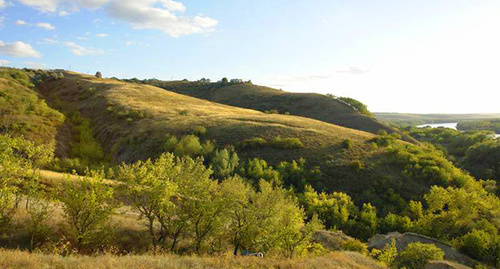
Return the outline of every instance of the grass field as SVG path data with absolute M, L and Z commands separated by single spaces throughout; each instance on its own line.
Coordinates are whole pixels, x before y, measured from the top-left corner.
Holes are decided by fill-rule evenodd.
M 40 268 L 77 269 L 104 269 L 119 268 L 138 269 L 173 268 L 211 268 L 215 269 L 232 268 L 273 268 L 290 269 L 295 268 L 299 269 L 314 268 L 321 269 L 325 268 L 344 269 L 380 269 L 387 268 L 358 253 L 350 252 L 334 252 L 321 257 L 307 258 L 286 259 L 267 257 L 262 259 L 253 257 L 235 257 L 230 254 L 223 255 L 216 257 L 179 256 L 171 255 L 143 255 L 137 256 L 133 255 L 121 256 L 106 255 L 98 256 L 75 256 L 63 257 L 55 255 L 51 255 L 25 252 L 13 250 L 0 250 L 0 268 L 11 269 L 36 269 Z

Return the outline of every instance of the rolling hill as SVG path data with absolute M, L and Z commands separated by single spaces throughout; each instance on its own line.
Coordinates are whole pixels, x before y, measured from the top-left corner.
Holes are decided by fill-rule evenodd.
M 40 95 L 46 97 L 48 104 L 68 115 L 76 113 L 90 120 L 95 139 L 101 145 L 108 160 L 114 164 L 156 157 L 165 151 L 164 145 L 170 136 L 182 137 L 193 134 L 198 135 L 202 142 L 213 141 L 215 146 L 221 148 L 231 145 L 236 146 L 241 160 L 245 163 L 254 158 L 261 158 L 276 168 L 282 162 L 303 159 L 308 170 L 320 170 L 319 178 L 306 178 L 310 184 L 319 190 L 348 192 L 358 204 L 369 201 L 383 212 L 404 208 L 404 204 L 411 199 L 420 199 L 435 183 L 432 174 L 421 176 L 415 170 L 413 174 L 401 169 L 400 154 L 410 151 L 411 156 L 427 158 L 446 174 L 440 184 L 448 185 L 462 175 L 442 156 L 434 153 L 432 149 L 396 140 L 390 136 L 381 137 L 370 133 L 300 116 L 264 113 L 260 111 L 231 106 L 189 96 L 149 85 L 125 82 L 114 79 L 103 79 L 81 74 L 65 72 L 63 78 L 47 79 L 36 87 Z M 259 138 L 272 141 L 278 138 L 299 140 L 302 146 L 278 148 L 267 146 L 244 148 L 238 147 L 243 141 Z M 355 113 L 350 109 L 351 116 L 354 120 L 364 119 L 374 126 L 383 126 L 372 119 Z M 71 149 L 72 141 L 66 140 L 57 143 Z M 61 158 L 68 155 L 63 149 L 56 153 Z M 62 126 L 58 132 L 64 134 L 69 132 Z M 331 102 L 327 97 L 316 96 L 326 102 Z M 425 166 L 414 164 L 419 169 L 423 170 Z M 55 136 L 67 139 L 67 134 Z M 346 111 L 350 110 L 339 104 Z M 346 113 L 345 122 L 349 119 Z
M 398 130 L 390 127 L 380 122 L 371 116 L 360 113 L 347 104 L 337 99 L 334 99 L 324 95 L 313 93 L 293 93 L 262 86 L 255 85 L 250 83 L 205 83 L 185 81 L 171 81 L 145 80 L 146 83 L 179 93 L 223 104 L 262 111 L 276 111 L 282 114 L 288 114 L 300 116 L 318 120 L 333 124 L 376 134 L 381 130 L 391 133 L 395 132 L 401 134 Z

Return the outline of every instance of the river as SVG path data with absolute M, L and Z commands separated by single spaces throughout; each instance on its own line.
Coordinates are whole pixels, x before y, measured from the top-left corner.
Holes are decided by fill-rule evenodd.
M 448 128 L 452 129 L 457 130 L 457 128 L 458 122 L 453 122 L 451 123 L 445 123 L 429 124 L 425 124 L 417 126 L 419 128 L 427 127 L 436 128 L 442 127 L 444 128 Z M 499 138 L 500 136 L 500 134 L 495 134 L 495 137 Z

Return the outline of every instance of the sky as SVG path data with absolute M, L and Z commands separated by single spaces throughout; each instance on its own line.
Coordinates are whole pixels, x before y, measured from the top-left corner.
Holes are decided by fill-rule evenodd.
M 334 0 L 205 0 L 0 0 L 0 65 L 7 66 L 52 69 L 59 68 L 93 74 L 100 70 L 105 77 L 134 78 L 155 78 L 167 80 L 210 78 L 217 81 L 224 77 L 251 80 L 255 84 L 268 86 L 294 92 L 318 92 L 351 97 L 366 103 L 372 112 L 434 113 L 500 113 L 500 1 L 424 0 L 382 0 L 378 1 Z

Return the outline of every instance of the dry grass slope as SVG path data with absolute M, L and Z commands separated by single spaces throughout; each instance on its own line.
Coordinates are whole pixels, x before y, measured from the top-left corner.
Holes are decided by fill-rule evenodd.
M 316 120 L 295 116 L 267 114 L 254 110 L 233 107 L 195 98 L 146 85 L 127 83 L 114 80 L 101 79 L 77 74 L 68 75 L 63 79 L 50 82 L 41 87 L 43 93 L 47 96 L 56 96 L 67 104 L 67 109 L 77 109 L 92 120 L 97 136 L 108 152 L 112 152 L 114 159 L 119 162 L 147 158 L 157 153 L 167 134 L 183 135 L 192 133 L 195 127 L 205 127 L 207 131 L 203 138 L 215 140 L 219 146 L 237 143 L 242 140 L 254 137 L 261 137 L 271 141 L 275 136 L 300 138 L 305 147 L 301 149 L 279 150 L 261 150 L 250 152 L 248 156 L 264 158 L 271 161 L 288 160 L 292 158 L 303 157 L 314 163 L 320 163 L 327 156 L 340 150 L 339 143 L 348 138 L 363 148 L 366 141 L 372 138 L 372 134 L 331 124 Z
M 207 85 L 194 82 L 179 81 L 167 82 L 152 81 L 151 84 L 159 86 L 168 90 L 220 103 L 243 108 L 255 109 L 261 111 L 267 111 L 276 110 L 282 114 L 287 112 L 293 115 L 301 116 L 355 129 L 376 133 L 380 130 L 384 130 L 390 133 L 398 131 L 384 124 L 369 116 L 361 114 L 342 102 L 328 97 L 324 95 L 313 93 L 295 93 L 287 92 L 267 87 L 254 85 L 249 83 L 224 85 L 212 84 Z
M 207 257 L 164 255 L 118 256 L 109 255 L 97 256 L 75 256 L 65 257 L 17 251 L 4 250 L 0 250 L 0 268 L 11 269 L 25 269 L 46 268 L 71 269 L 75 268 L 84 269 L 109 269 L 114 268 L 143 269 L 167 268 L 171 269 L 182 268 L 211 268 L 215 269 L 232 268 L 273 268 L 290 269 L 294 268 L 301 269 L 311 268 L 360 269 L 380 269 L 387 268 L 378 264 L 374 261 L 358 253 L 350 252 L 334 252 L 322 257 L 289 259 L 274 258 L 236 257 L 229 255 L 223 255 L 219 257 Z

